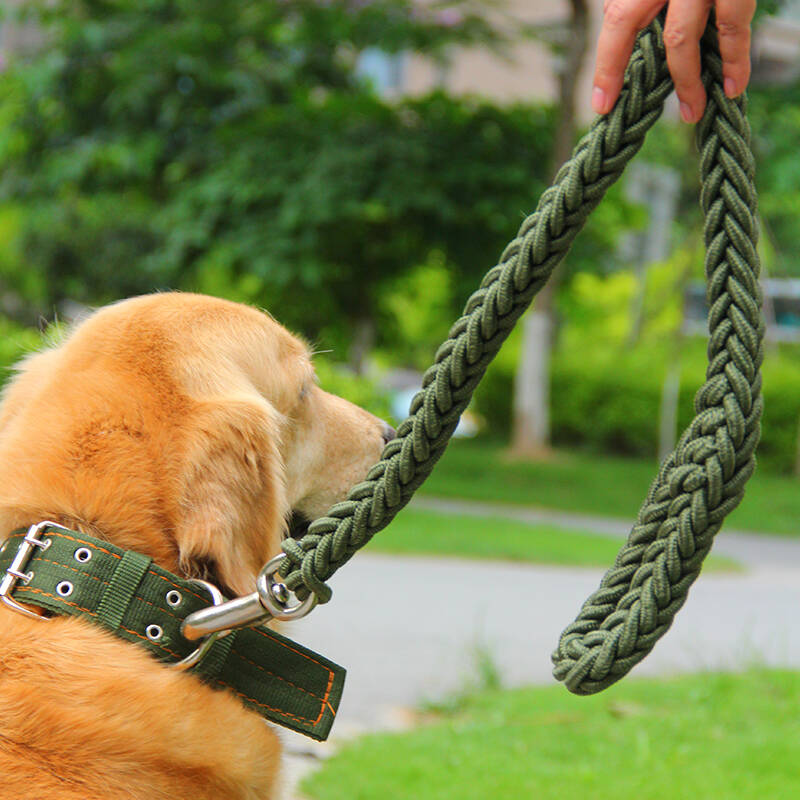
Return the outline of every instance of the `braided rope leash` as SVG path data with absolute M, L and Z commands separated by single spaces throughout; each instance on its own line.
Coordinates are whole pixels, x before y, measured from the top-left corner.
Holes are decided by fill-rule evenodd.
M 709 103 L 697 135 L 701 151 L 701 203 L 705 216 L 707 298 L 710 308 L 707 380 L 695 397 L 696 415 L 672 454 L 665 459 L 626 542 L 598 588 L 583 605 L 576 620 L 564 630 L 553 656 L 554 675 L 576 694 L 595 693 L 615 682 L 646 656 L 672 623 L 700 569 L 725 516 L 741 502 L 746 482 L 755 469 L 755 450 L 759 439 L 762 408 L 760 371 L 764 328 L 758 279 L 756 200 L 753 159 L 749 146 L 749 129 L 742 102 L 730 103 L 722 89 L 722 66 L 717 50 L 705 43 L 703 63 Z
M 754 171 L 743 101 L 724 97 L 721 64 L 712 22 L 703 40 L 704 76 L 710 100 L 698 133 L 701 146 L 702 205 L 705 212 L 710 336 L 708 379 L 696 397 L 697 415 L 654 481 L 631 535 L 598 589 L 585 603 L 577 620 L 565 630 L 554 657 L 556 677 L 577 693 L 595 692 L 620 678 L 652 648 L 683 603 L 725 515 L 739 503 L 747 478 L 752 474 L 761 413 L 760 386 L 763 329 L 757 273 Z M 324 603 L 332 596 L 325 581 L 405 506 L 436 464 L 486 369 L 515 324 L 563 257 L 587 218 L 642 145 L 645 135 L 660 115 L 672 87 L 663 49 L 663 13 L 639 37 L 628 67 L 623 93 L 611 114 L 597 119 L 502 255 L 467 302 L 463 316 L 453 325 L 411 406 L 411 412 L 364 481 L 353 488 L 347 500 L 332 507 L 326 516 L 314 521 L 303 539 L 285 541 L 284 581 L 302 598 L 313 592 Z

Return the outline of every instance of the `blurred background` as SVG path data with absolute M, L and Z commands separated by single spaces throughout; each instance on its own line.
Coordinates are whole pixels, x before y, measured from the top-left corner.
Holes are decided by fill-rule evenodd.
M 130 295 L 168 289 L 198 291 L 259 305 L 312 342 L 323 386 L 398 422 L 453 320 L 589 124 L 594 49 L 602 13 L 601 0 L 510 0 L 438 2 L 431 0 L 5 0 L 0 18 L 0 363 L 4 373 L 24 353 L 41 345 L 49 324 L 74 320 L 93 307 Z M 705 370 L 705 302 L 697 156 L 693 132 L 671 103 L 638 157 L 591 218 L 573 249 L 489 370 L 450 450 L 430 480 L 420 503 L 403 514 L 373 549 L 401 553 L 596 567 L 611 562 L 626 518 L 633 516 L 658 462 L 693 415 L 692 399 Z M 767 567 L 800 568 L 795 538 L 800 532 L 800 275 L 800 104 L 800 0 L 760 2 L 755 24 L 749 110 L 757 162 L 767 340 L 764 373 L 765 410 L 758 476 L 730 523 L 744 538 L 720 552 L 717 568 L 733 580 Z M 498 692 L 520 657 L 481 647 L 473 653 L 481 690 Z M 775 649 L 755 660 L 800 667 L 798 635 L 782 628 L 772 633 Z M 514 796 L 529 789 L 549 798 L 541 782 L 497 791 L 477 782 L 438 796 Z M 395 699 L 404 705 L 455 690 L 436 678 Z M 795 673 L 748 679 L 789 698 Z M 353 781 L 347 777 L 314 784 L 314 797 L 334 797 Z M 640 698 L 609 716 L 633 723 L 647 703 Z M 427 708 L 429 716 L 466 713 L 463 691 L 456 706 Z M 654 772 L 638 727 L 632 735 L 646 772 Z M 738 791 L 708 785 L 712 797 L 751 797 Z M 368 786 L 347 797 L 396 796 Z M 734 778 L 743 758 L 734 750 L 729 760 Z M 699 786 L 714 771 L 706 765 L 698 771 Z M 736 666 L 726 653 L 712 666 Z

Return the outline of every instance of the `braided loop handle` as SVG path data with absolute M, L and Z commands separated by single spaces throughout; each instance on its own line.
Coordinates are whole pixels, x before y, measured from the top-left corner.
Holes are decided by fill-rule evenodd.
M 761 409 L 759 372 L 763 327 L 760 312 L 752 158 L 743 101 L 725 98 L 715 33 L 711 22 L 703 42 L 705 79 L 710 101 L 699 129 L 706 232 L 710 340 L 708 379 L 696 397 L 697 416 L 662 466 L 629 539 L 600 586 L 562 637 L 554 658 L 556 676 L 578 693 L 594 692 L 615 681 L 646 655 L 680 608 L 724 516 L 740 502 L 745 482 L 753 470 Z M 435 466 L 486 369 L 515 324 L 564 255 L 587 218 L 642 145 L 646 133 L 660 115 L 672 87 L 663 47 L 663 13 L 638 37 L 620 98 L 611 114 L 597 119 L 511 242 L 466 305 L 463 316 L 453 325 L 411 406 L 411 412 L 364 481 L 353 488 L 347 500 L 332 507 L 326 516 L 314 521 L 303 539 L 284 541 L 284 580 L 301 598 L 314 591 L 321 603 L 331 599 L 326 580 L 404 507 Z
M 623 676 L 648 653 L 673 622 L 725 517 L 743 498 L 744 485 L 755 469 L 755 450 L 760 436 L 762 343 L 764 331 L 758 275 L 756 204 L 753 157 L 749 145 L 749 128 L 742 102 L 729 102 L 722 89 L 722 64 L 716 49 L 704 47 L 704 78 L 710 100 L 697 134 L 701 153 L 701 203 L 705 216 L 707 298 L 710 308 L 707 380 L 695 397 L 696 416 L 680 439 L 674 452 L 665 459 L 640 511 L 628 539 L 598 588 L 585 602 L 575 622 L 565 628 L 553 657 L 554 675 L 576 694 L 599 692 Z

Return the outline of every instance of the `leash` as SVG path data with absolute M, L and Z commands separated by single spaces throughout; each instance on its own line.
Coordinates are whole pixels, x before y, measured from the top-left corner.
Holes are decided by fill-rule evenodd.
M 182 579 L 152 563 L 151 558 L 47 521 L 13 533 L 0 548 L 0 600 L 14 610 L 48 624 L 50 618 L 40 616 L 25 606 L 34 605 L 53 614 L 79 616 L 147 649 L 154 657 L 173 669 L 190 670 L 213 688 L 227 689 L 265 718 L 319 740 L 327 738 L 342 695 L 345 672 L 342 667 L 261 625 L 217 633 L 201 638 L 187 638 L 185 618 L 207 607 L 210 599 L 217 606 L 225 600 L 217 588 L 204 581 Z
M 754 471 L 762 408 L 760 372 L 764 326 L 758 277 L 756 203 L 753 160 L 744 98 L 730 99 L 724 95 L 722 68 L 713 14 L 702 41 L 702 73 L 709 103 L 697 128 L 705 233 L 709 336 L 707 380 L 695 397 L 696 416 L 658 472 L 627 541 L 596 592 L 586 601 L 575 622 L 565 629 L 553 657 L 555 677 L 579 695 L 599 691 L 622 677 L 651 650 L 684 602 L 725 516 L 742 500 L 745 483 Z M 595 122 L 501 256 L 500 263 L 490 270 L 441 345 L 405 420 L 366 480 L 353 488 L 348 498 L 312 524 L 304 538 L 283 542 L 287 560 L 280 570 L 286 585 L 302 598 L 312 592 L 322 604 L 332 597 L 326 581 L 402 509 L 435 466 L 486 369 L 515 324 L 563 257 L 587 218 L 638 151 L 673 88 L 663 46 L 664 12 L 639 36 L 626 73 L 625 86 L 613 111 Z
M 343 669 L 262 627 L 248 628 L 272 616 L 294 620 L 332 597 L 326 581 L 406 505 L 437 463 L 481 378 L 515 324 L 565 255 L 587 218 L 638 151 L 672 90 L 663 43 L 664 12 L 638 36 L 620 99 L 610 114 L 596 120 L 512 241 L 471 298 L 439 350 L 406 419 L 368 476 L 299 539 L 283 542 L 284 555 L 264 567 L 252 595 L 209 605 L 198 586 L 165 572 L 144 558 L 46 522 L 13 536 L 0 562 L 7 572 L 0 585 L 0 600 L 25 611 L 11 596 L 57 613 L 80 613 L 145 646 L 164 662 L 197 659 L 196 673 L 211 684 L 229 687 L 263 715 L 320 739 L 328 733 L 342 691 Z M 553 655 L 555 677 L 578 695 L 599 691 L 622 677 L 652 649 L 680 609 L 727 514 L 738 505 L 754 468 L 762 408 L 760 371 L 764 328 L 760 297 L 754 170 L 744 98 L 727 99 L 713 17 L 702 40 L 703 79 L 709 99 L 697 129 L 705 229 L 709 337 L 707 377 L 695 398 L 696 415 L 655 478 L 628 539 L 595 593 L 585 602 L 575 622 L 566 628 Z M 188 612 L 178 619 L 169 601 L 172 590 L 182 595 Z M 83 547 L 93 550 L 88 563 L 74 563 Z M 263 663 L 249 653 L 257 644 L 266 649 Z M 290 590 L 302 601 L 290 607 Z
M 760 371 L 764 330 L 758 274 L 755 172 L 744 98 L 726 98 L 715 23 L 712 15 L 701 43 L 703 79 L 709 101 L 696 133 L 700 152 L 701 204 L 704 212 L 709 335 L 707 379 L 694 398 L 696 415 L 658 472 L 627 541 L 599 586 L 563 633 L 553 657 L 555 677 L 577 694 L 595 693 L 621 678 L 653 648 L 681 608 L 724 519 L 742 500 L 745 484 L 754 471 L 762 408 Z M 406 418 L 363 483 L 354 486 L 347 498 L 311 524 L 305 537 L 282 543 L 286 559 L 279 570 L 285 585 L 299 597 L 328 603 L 332 593 L 326 581 L 406 505 L 438 461 L 483 374 L 516 323 L 562 259 L 587 218 L 641 147 L 673 87 L 663 42 L 664 11 L 637 38 L 619 100 L 609 115 L 597 119 L 501 256 L 500 263 L 489 271 L 440 347 Z M 225 607 L 203 611 L 204 632 L 214 631 L 216 615 L 228 625 Z M 237 600 L 259 614 L 258 593 Z M 288 615 L 306 613 L 295 606 Z

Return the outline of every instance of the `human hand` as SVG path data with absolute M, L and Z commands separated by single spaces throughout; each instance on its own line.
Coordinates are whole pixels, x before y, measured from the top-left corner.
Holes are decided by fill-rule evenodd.
M 711 8 L 715 7 L 720 49 L 723 63 L 724 90 L 727 97 L 736 97 L 745 90 L 750 76 L 750 26 L 757 0 L 670 0 L 663 35 L 669 68 L 680 103 L 680 112 L 684 122 L 696 122 L 701 118 L 706 104 L 706 94 L 700 78 L 700 53 L 699 42 L 704 32 Z M 621 91 L 624 71 L 633 48 L 636 34 L 650 23 L 665 5 L 665 0 L 605 0 L 603 22 L 598 42 L 592 98 L 592 106 L 596 113 L 605 114 L 611 110 Z

